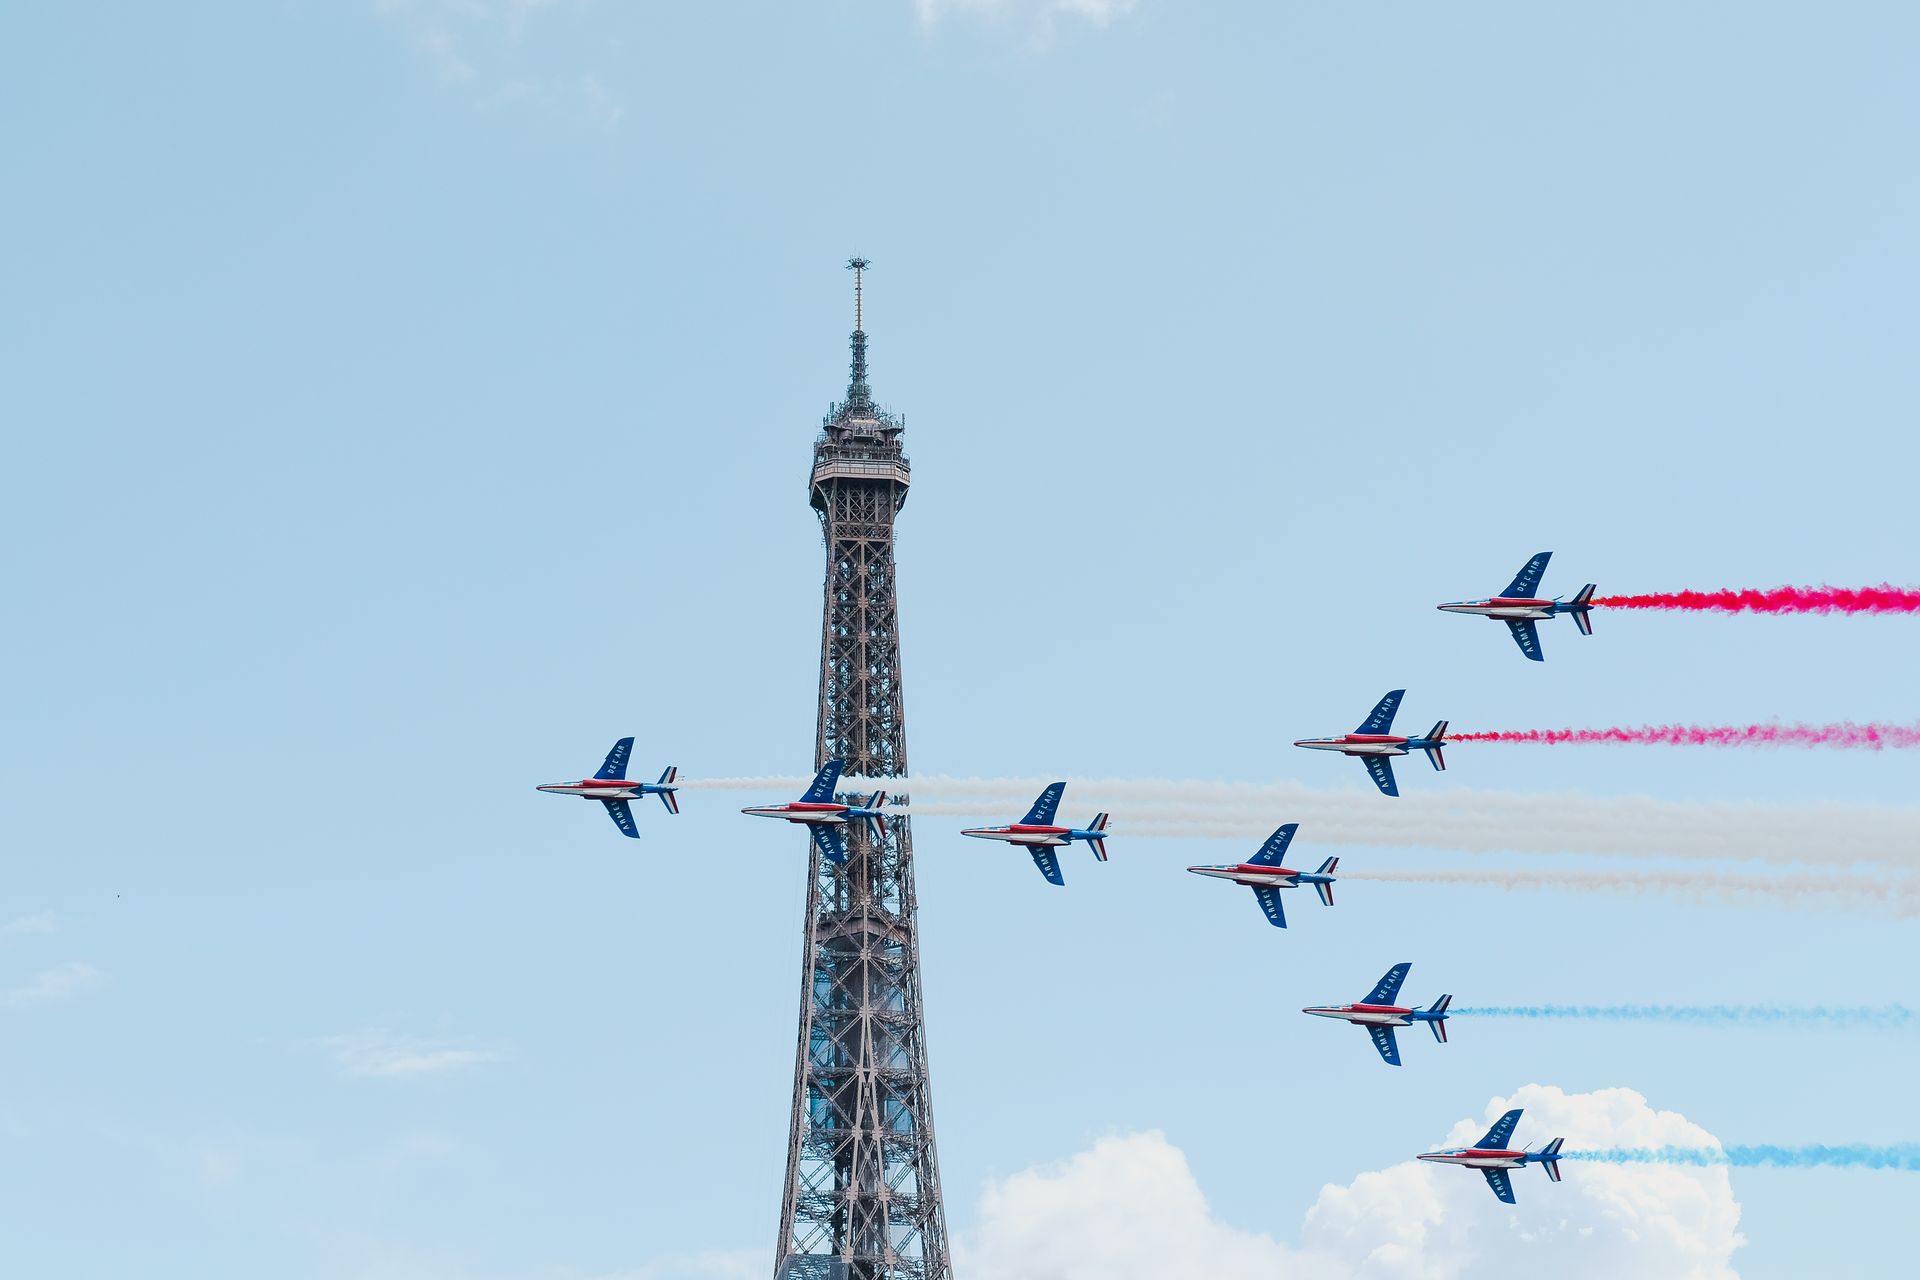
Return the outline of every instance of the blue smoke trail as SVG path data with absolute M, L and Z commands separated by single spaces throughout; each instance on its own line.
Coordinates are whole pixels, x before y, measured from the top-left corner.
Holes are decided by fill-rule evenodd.
M 1732 1005 L 1556 1005 L 1456 1006 L 1450 1011 L 1456 1015 L 1529 1019 L 1570 1019 L 1658 1021 L 1700 1025 L 1782 1024 L 1895 1029 L 1915 1026 L 1915 1012 L 1902 1005 L 1836 1007 L 1822 1006 Z
M 1840 1146 L 1814 1145 L 1802 1146 L 1742 1145 L 1717 1148 L 1660 1147 L 1656 1148 L 1613 1148 L 1563 1151 L 1562 1158 L 1620 1164 L 1663 1164 L 1752 1168 L 1865 1168 L 1920 1172 L 1920 1143 L 1906 1143 L 1887 1146 L 1848 1145 Z

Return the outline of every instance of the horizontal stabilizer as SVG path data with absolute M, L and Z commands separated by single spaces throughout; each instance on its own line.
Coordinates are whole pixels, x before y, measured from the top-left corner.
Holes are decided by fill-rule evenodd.
M 1333 887 L 1331 882 L 1327 880 L 1318 880 L 1314 882 L 1314 886 L 1323 904 L 1329 907 L 1334 906 Z
M 1572 601 L 1572 615 L 1577 627 L 1583 635 L 1592 635 L 1591 602 L 1597 585 L 1590 583 L 1585 585 Z
M 656 793 L 668 811 L 672 814 L 678 814 L 680 810 L 675 792 L 671 788 Z
M 1562 1180 L 1558 1158 L 1565 1139 L 1557 1136 L 1540 1154 L 1540 1162 L 1551 1180 L 1557 1183 Z

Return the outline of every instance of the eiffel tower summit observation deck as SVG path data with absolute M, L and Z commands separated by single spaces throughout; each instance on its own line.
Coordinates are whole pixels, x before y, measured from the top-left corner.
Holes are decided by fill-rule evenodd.
M 950 1280 L 951 1271 L 935 1149 L 920 984 L 911 831 L 902 815 L 881 835 L 858 823 L 847 827 L 848 857 L 840 866 L 824 859 L 811 842 L 795 1078 L 775 1280 Z M 906 498 L 911 476 L 902 443 L 904 421 L 876 407 L 869 387 L 863 313 L 864 259 L 854 257 L 855 310 L 850 383 L 845 401 L 832 406 L 814 447 L 809 500 L 821 518 L 827 553 L 815 765 L 842 758 L 845 778 L 904 778 L 908 773 L 894 553 L 894 521 Z

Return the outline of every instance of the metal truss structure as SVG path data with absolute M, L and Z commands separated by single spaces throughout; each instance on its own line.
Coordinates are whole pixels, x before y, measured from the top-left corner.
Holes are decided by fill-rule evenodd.
M 919 971 L 911 833 L 903 815 L 877 840 L 859 823 L 846 828 L 848 858 L 842 866 L 823 859 L 812 844 L 794 1091 L 775 1280 L 950 1280 L 951 1270 L 935 1149 Z M 848 398 L 830 409 L 814 449 L 809 500 L 822 519 L 827 557 L 815 764 L 844 758 L 846 778 L 905 778 L 907 770 L 894 554 L 894 523 L 910 484 L 901 438 L 905 422 L 875 407 L 867 380 L 862 288 L 866 259 L 848 262 L 855 273 L 856 322 Z

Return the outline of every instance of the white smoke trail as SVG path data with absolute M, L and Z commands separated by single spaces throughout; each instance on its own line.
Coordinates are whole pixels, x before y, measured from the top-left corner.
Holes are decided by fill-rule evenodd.
M 1903 918 L 1920 915 L 1920 878 L 1820 873 L 1797 876 L 1762 876 L 1712 872 L 1642 871 L 1638 872 L 1540 871 L 1496 869 L 1374 870 L 1348 871 L 1343 868 L 1339 874 L 1341 880 L 1425 884 L 1487 886 L 1509 890 L 1614 892 L 1631 894 L 1675 893 L 1699 902 L 1733 906 L 1786 905 L 1876 910 Z
M 1357 789 L 1316 787 L 1290 780 L 1246 784 L 1190 779 L 1070 779 L 1062 820 L 1110 809 L 1116 836 L 1219 838 L 1258 842 L 1282 822 L 1299 821 L 1303 844 L 1448 849 L 1476 853 L 1504 852 L 1720 860 L 1738 859 L 1837 866 L 1860 864 L 1920 868 L 1920 809 L 1826 804 L 1742 804 L 1664 801 L 1644 797 L 1450 790 L 1390 798 Z M 1020 816 L 1050 778 L 964 778 L 930 775 L 901 779 L 859 779 L 857 784 L 911 795 L 910 814 L 1005 821 Z M 777 797 L 797 795 L 810 779 L 798 775 L 681 780 L 688 788 L 754 791 Z

